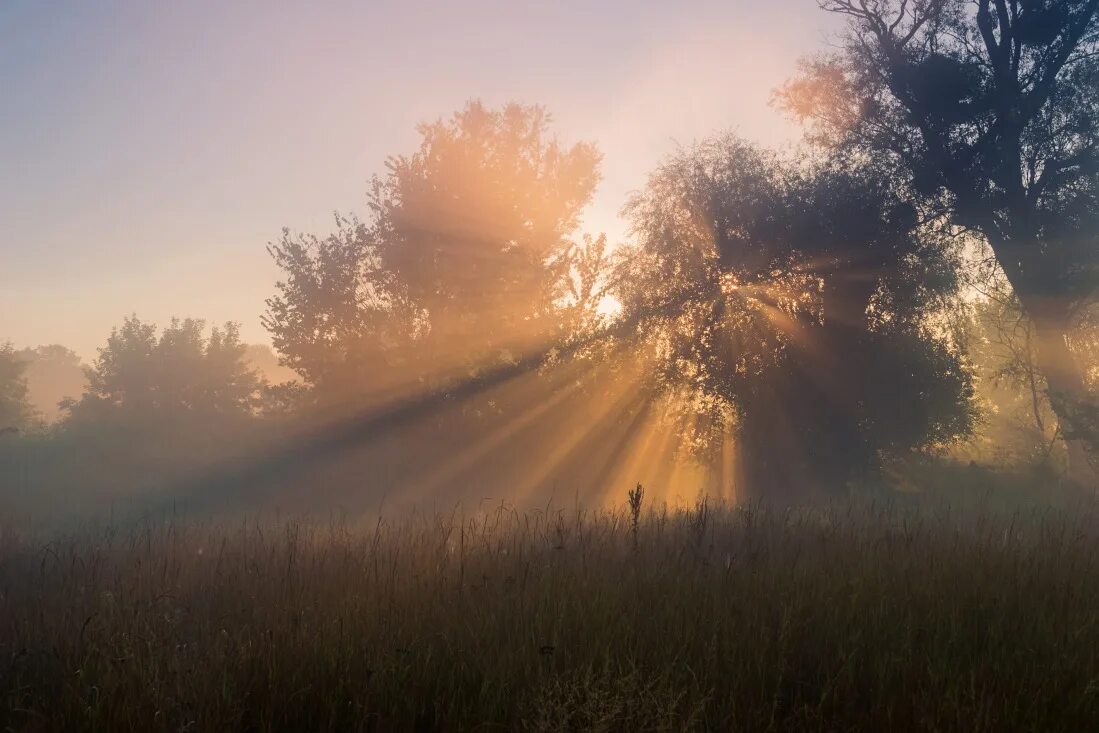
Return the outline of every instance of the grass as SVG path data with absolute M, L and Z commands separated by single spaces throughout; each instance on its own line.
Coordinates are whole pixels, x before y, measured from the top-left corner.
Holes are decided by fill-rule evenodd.
M 39 543 L 10 532 L 0 536 L 0 729 L 39 731 L 590 730 L 825 730 L 1078 731 L 1099 729 L 1099 519 L 1089 509 L 993 515 L 848 503 L 814 511 L 770 512 L 754 507 L 641 510 L 639 495 L 635 513 L 543 512 L 524 514 L 503 508 L 474 515 L 413 516 L 360 528 L 336 523 L 236 524 L 169 522 L 126 531 L 102 530 Z

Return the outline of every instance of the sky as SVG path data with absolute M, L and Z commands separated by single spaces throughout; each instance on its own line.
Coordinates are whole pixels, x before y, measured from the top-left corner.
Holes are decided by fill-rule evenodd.
M 267 343 L 259 318 L 279 276 L 264 249 L 284 228 L 323 235 L 332 229 L 332 212 L 364 214 L 367 185 L 389 156 L 415 150 L 417 123 L 448 116 L 472 98 L 494 105 L 510 101 L 542 104 L 554 115 L 553 131 L 562 142 L 593 141 L 603 152 L 603 179 L 583 228 L 621 242 L 628 234 L 618 210 L 665 154 L 728 129 L 768 146 L 791 145 L 799 131 L 769 104 L 772 91 L 794 73 L 797 58 L 824 49 L 834 28 L 812 0 L 671 0 L 396 2 L 232 2 L 227 0 L 54 2 L 3 0 L 0 4 L 0 339 L 20 347 L 60 342 L 91 360 L 114 326 L 130 313 L 162 325 L 173 316 L 237 321 L 247 342 Z

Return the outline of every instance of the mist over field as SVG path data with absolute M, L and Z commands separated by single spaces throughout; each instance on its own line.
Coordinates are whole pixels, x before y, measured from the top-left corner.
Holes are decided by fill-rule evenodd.
M 157 8 L 123 1 L 49 9 L 20 1 L 0 9 L 0 83 L 10 101 L 0 119 L 0 341 L 0 726 L 5 730 L 1089 730 L 1099 726 L 1099 78 L 1099 3 L 1094 0 L 833 0 L 772 2 L 472 4 L 430 12 L 393 3 L 272 7 L 240 2 Z

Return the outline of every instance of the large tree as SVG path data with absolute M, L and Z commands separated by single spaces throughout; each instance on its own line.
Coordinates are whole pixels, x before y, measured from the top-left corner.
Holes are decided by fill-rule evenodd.
M 1033 326 L 1038 359 L 1065 435 L 1074 446 L 1099 428 L 1093 404 L 1087 398 L 1083 368 L 1071 350 L 1072 331 L 1079 314 L 1097 294 L 1099 257 L 1099 0 L 820 0 L 821 8 L 846 18 L 848 31 L 841 53 L 807 62 L 802 75 L 783 90 L 781 100 L 799 116 L 813 122 L 817 139 L 891 161 L 924 203 L 950 216 L 955 224 L 984 236 Z
M 542 108 L 510 104 L 493 111 L 474 101 L 449 119 L 420 126 L 421 146 L 412 154 L 389 158 L 386 175 L 376 179 L 369 196 L 371 215 L 369 222 L 340 218 L 337 232 L 326 238 L 287 235 L 269 249 L 285 275 L 263 321 L 284 361 L 330 398 L 363 397 L 386 387 L 428 389 L 502 363 L 552 348 L 592 309 L 596 283 L 584 273 L 601 256 L 603 240 L 576 242 L 580 214 L 589 202 L 598 178 L 598 154 L 589 144 L 563 145 L 549 134 L 550 117 Z
M 446 121 L 421 126 L 421 147 L 413 154 L 389 159 L 389 173 L 377 186 L 371 199 L 379 226 L 378 252 L 382 268 L 392 274 L 400 293 L 424 312 L 427 322 L 426 345 L 440 365 L 453 361 L 454 354 L 462 354 L 461 362 L 483 363 L 547 348 L 560 338 L 560 304 L 568 288 L 569 260 L 583 209 L 588 205 L 598 180 L 598 153 L 587 143 L 564 146 L 549 134 L 550 116 L 541 108 L 510 104 L 493 111 L 475 101 Z
M 847 480 L 874 470 L 882 457 L 940 444 L 968 430 L 972 419 L 970 379 L 957 354 L 933 320 L 936 305 L 956 290 L 955 262 L 947 242 L 918 224 L 911 206 L 898 204 L 887 177 L 870 168 L 830 163 L 807 169 L 797 168 L 734 138 L 723 137 L 671 157 L 651 176 L 648 186 L 626 206 L 637 242 L 622 255 L 616 290 L 627 320 L 638 321 L 638 336 L 657 366 L 654 387 L 709 411 L 710 426 L 735 418 L 743 491 L 779 499 L 784 493 L 842 487 Z

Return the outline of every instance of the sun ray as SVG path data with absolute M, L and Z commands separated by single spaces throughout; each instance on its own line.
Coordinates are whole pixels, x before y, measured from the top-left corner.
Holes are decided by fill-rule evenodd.
M 598 442 L 599 438 L 613 420 L 619 419 L 630 407 L 635 407 L 644 399 L 637 396 L 640 376 L 635 369 L 627 373 L 619 374 L 609 387 L 606 395 L 587 415 L 577 416 L 557 427 L 556 434 L 551 433 L 545 443 L 552 447 L 536 456 L 532 456 L 524 471 L 524 475 L 515 490 L 516 501 L 523 499 L 543 486 L 561 465 L 571 465 L 569 458 Z
M 521 431 L 529 427 L 574 395 L 580 389 L 580 384 L 574 381 L 551 393 L 545 399 L 531 398 L 535 405 L 516 410 L 515 415 L 475 443 L 453 453 L 449 459 L 432 467 L 426 474 L 415 479 L 401 492 L 404 497 L 413 501 L 438 489 L 463 473 L 473 469 L 495 451 L 504 447 L 508 440 L 513 438 Z
M 651 403 L 646 406 L 646 413 L 644 423 L 639 433 L 632 442 L 628 453 L 618 464 L 614 473 L 605 481 L 603 487 L 598 487 L 597 504 L 606 503 L 608 496 L 612 502 L 619 498 L 614 492 L 619 492 L 645 480 L 651 465 L 658 458 L 654 456 L 654 444 L 665 427 L 659 417 L 655 404 Z

